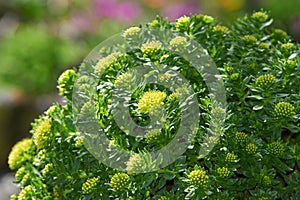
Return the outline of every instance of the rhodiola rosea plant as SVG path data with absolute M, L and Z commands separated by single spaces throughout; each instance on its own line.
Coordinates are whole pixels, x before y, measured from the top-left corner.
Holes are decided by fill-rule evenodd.
M 125 170 L 120 170 L 108 166 L 95 157 L 89 150 L 90 143 L 85 143 L 86 137 L 77 129 L 74 108 L 73 88 L 89 91 L 90 86 L 88 78 L 75 69 L 66 70 L 58 79 L 59 92 L 65 99 L 65 104 L 54 104 L 32 124 L 32 138 L 23 139 L 13 147 L 8 160 L 11 169 L 16 171 L 16 182 L 20 185 L 21 191 L 10 198 L 15 199 L 157 199 L 161 200 L 176 199 L 299 199 L 300 165 L 300 122 L 299 118 L 300 100 L 299 46 L 284 31 L 270 27 L 273 21 L 265 11 L 260 11 L 236 20 L 231 26 L 225 26 L 212 17 L 205 15 L 185 16 L 180 18 L 174 23 L 158 18 L 144 26 L 135 26 L 124 31 L 122 36 L 134 46 L 130 52 L 120 53 L 123 46 L 117 45 L 112 48 L 101 48 L 99 52 L 101 58 L 95 61 L 87 61 L 83 63 L 82 69 L 92 69 L 91 73 L 97 81 L 93 103 L 87 102 L 82 105 L 80 114 L 92 110 L 99 126 L 110 141 L 108 149 L 119 148 L 141 154 L 162 148 L 176 137 L 176 132 L 182 122 L 181 111 L 185 109 L 189 98 L 188 93 L 189 87 L 193 90 L 201 116 L 190 145 L 174 162 L 157 170 L 147 170 L 152 157 L 144 159 L 138 154 L 124 160 Z M 203 75 L 197 72 L 185 58 L 165 48 L 162 41 L 150 40 L 148 36 L 143 42 L 134 43 L 135 39 L 143 37 L 142 31 L 150 33 L 152 29 L 169 30 L 180 34 L 174 38 L 165 37 L 166 43 L 175 51 L 188 50 L 193 40 L 200 44 L 214 62 L 219 72 L 226 91 L 226 108 L 215 104 Z M 129 113 L 135 123 L 145 127 L 153 118 L 165 123 L 163 127 L 146 131 L 144 137 L 131 135 L 118 126 L 111 109 L 114 105 L 110 91 L 114 88 L 134 87 L 128 105 Z M 140 77 L 130 71 L 139 65 L 146 65 L 154 72 L 157 66 L 164 66 L 168 72 L 169 68 L 178 72 L 186 79 L 191 87 L 181 85 L 173 91 L 161 85 L 140 81 Z M 205 143 L 214 145 L 206 156 L 201 156 L 199 152 Z M 172 73 L 166 73 L 156 78 L 163 82 L 172 80 Z M 211 128 L 211 124 L 216 124 L 220 120 L 224 126 Z

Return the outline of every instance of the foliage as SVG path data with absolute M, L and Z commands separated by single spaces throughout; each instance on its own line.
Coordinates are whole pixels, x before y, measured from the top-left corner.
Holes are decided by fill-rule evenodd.
M 20 27 L 17 31 L 15 35 L 10 35 L 3 39 L 0 45 L 0 58 L 1 62 L 0 75 L 0 82 L 15 87 L 22 89 L 25 92 L 29 94 L 34 94 L 49 93 L 55 89 L 55 83 L 56 75 L 60 73 L 64 66 L 71 65 L 79 61 L 83 51 L 78 44 L 76 46 L 73 42 L 59 38 L 36 26 L 31 26 L 27 27 Z
M 162 29 L 170 29 L 178 31 L 200 43 L 207 51 L 216 64 L 221 74 L 226 88 L 227 100 L 225 131 L 216 141 L 213 150 L 205 157 L 199 157 L 200 146 L 205 143 L 204 136 L 208 130 L 207 123 L 218 118 L 224 114 L 225 110 L 214 107 L 202 77 L 183 59 L 162 49 L 159 43 L 151 42 L 139 44 L 139 48 L 127 55 L 108 52 L 103 53 L 105 57 L 96 63 L 89 63 L 95 67 L 96 73 L 103 72 L 99 83 L 107 83 L 107 87 L 130 85 L 128 79 L 135 80 L 127 71 L 138 63 L 156 62 L 170 66 L 177 66 L 181 74 L 188 79 L 197 95 L 201 112 L 200 126 L 189 149 L 172 164 L 157 171 L 145 173 L 135 173 L 135 169 L 142 169 L 146 161 L 137 156 L 130 158 L 127 164 L 128 173 L 124 173 L 108 167 L 100 162 L 87 151 L 82 137 L 76 130 L 73 117 L 71 92 L 75 74 L 69 70 L 62 75 L 63 84 L 59 84 L 60 93 L 65 95 L 66 105 L 55 104 L 34 122 L 32 131 L 33 139 L 31 153 L 26 153 L 27 157 L 16 164 L 10 163 L 14 170 L 19 169 L 16 174 L 17 180 L 22 189 L 18 199 L 229 199 L 299 199 L 300 161 L 300 122 L 299 117 L 300 95 L 299 45 L 293 43 L 287 34 L 281 30 L 269 28 L 273 21 L 265 11 L 238 19 L 231 27 L 224 27 L 211 16 L 197 15 L 178 19 L 174 24 L 159 18 L 148 24 L 146 28 L 156 27 Z M 184 87 L 173 93 L 163 87 L 148 84 L 133 93 L 130 110 L 131 114 L 140 125 L 146 125 L 150 121 L 149 115 L 165 116 L 159 112 L 163 108 L 168 111 L 165 118 L 168 122 L 162 131 L 154 130 L 147 133 L 146 139 L 127 135 L 116 125 L 110 112 L 111 96 L 108 89 L 97 88 L 97 116 L 102 127 L 108 130 L 107 135 L 111 140 L 111 147 L 116 146 L 138 152 L 148 151 L 161 148 L 173 138 L 179 123 L 178 119 L 180 115 L 177 98 L 185 93 Z M 180 48 L 190 44 L 181 38 L 171 39 L 173 47 Z M 134 27 L 133 32 L 125 31 L 127 37 L 138 37 L 138 29 Z M 87 77 L 80 77 L 81 87 L 89 88 Z M 18 144 L 11 154 L 22 146 Z M 25 174 L 31 177 L 24 182 Z M 166 80 L 171 77 L 165 76 L 159 78 Z M 83 110 L 91 105 L 87 104 Z

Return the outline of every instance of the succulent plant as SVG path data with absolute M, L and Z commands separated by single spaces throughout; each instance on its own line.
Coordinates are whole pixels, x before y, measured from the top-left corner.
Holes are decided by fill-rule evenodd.
M 85 61 L 79 70 L 71 69 L 62 74 L 58 82 L 59 93 L 65 97 L 65 105 L 55 104 L 33 123 L 32 138 L 17 143 L 9 156 L 9 164 L 12 170 L 17 170 L 16 178 L 22 192 L 11 197 L 14 199 L 181 199 L 299 199 L 300 163 L 300 122 L 299 118 L 300 96 L 299 44 L 293 43 L 292 39 L 282 30 L 269 28 L 273 21 L 266 11 L 260 11 L 236 20 L 230 27 L 226 27 L 212 17 L 204 15 L 186 16 L 180 18 L 174 23 L 158 18 L 144 26 L 136 26 L 125 30 L 121 37 L 130 44 L 130 51 L 122 51 L 125 47 L 121 45 L 98 49 L 96 53 L 100 58 Z M 198 60 L 187 60 L 189 50 L 195 55 L 208 56 L 213 61 L 219 73 L 216 79 L 208 74 L 213 65 L 204 66 L 204 71 L 197 71 L 192 64 Z M 219 80 L 223 81 L 226 97 L 226 104 L 218 103 L 206 83 L 210 80 Z M 168 154 L 148 154 L 162 149 L 175 140 L 188 144 L 184 150 L 179 146 L 173 146 Z M 122 94 L 130 92 L 129 98 L 120 95 L 119 101 L 123 99 L 128 108 L 114 113 L 113 109 L 123 105 L 114 101 L 113 89 Z M 185 114 L 189 115 L 198 109 L 201 113 L 196 125 L 187 121 Z M 172 81 L 178 81 L 172 71 L 179 73 L 188 81 L 188 86 L 179 80 L 178 85 L 171 85 Z M 78 127 L 78 123 L 85 123 L 96 119 L 96 129 L 92 126 L 85 126 L 82 132 Z M 166 33 L 161 41 L 152 36 L 152 29 Z M 192 133 L 192 138 L 175 135 L 182 126 L 184 131 Z M 197 100 L 196 109 L 183 114 L 191 104 L 192 96 Z M 143 65 L 148 67 L 144 74 L 134 73 L 135 67 Z M 204 50 L 192 48 L 194 42 L 200 43 Z M 149 126 L 141 135 L 132 131 Z M 153 76 L 161 83 L 144 81 Z M 78 102 L 78 97 L 84 97 L 92 101 Z M 128 119 L 139 126 L 130 126 Z M 90 150 L 94 148 L 99 150 L 98 155 Z M 165 155 L 173 155 L 177 157 L 173 160 Z M 121 148 L 126 156 L 117 153 Z M 162 166 L 163 162 L 169 159 L 168 165 Z M 91 84 L 91 79 L 96 80 L 96 85 Z M 162 74 L 155 74 L 160 70 L 164 70 Z M 101 129 L 101 134 L 94 134 Z M 88 94 L 93 93 L 92 100 Z

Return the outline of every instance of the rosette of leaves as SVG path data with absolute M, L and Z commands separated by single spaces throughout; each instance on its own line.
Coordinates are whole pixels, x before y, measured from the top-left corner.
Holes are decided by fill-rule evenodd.
M 98 80 L 99 85 L 103 83 L 110 87 L 125 87 L 133 83 L 140 84 L 128 70 L 138 63 L 152 62 L 169 66 L 178 66 L 178 70 L 189 82 L 196 94 L 202 115 L 192 143 L 187 150 L 173 163 L 156 171 L 144 173 L 135 173 L 137 169 L 142 169 L 152 159 L 143 159 L 137 154 L 126 161 L 127 171 L 119 171 L 109 167 L 100 162 L 88 151 L 81 134 L 76 130 L 70 93 L 73 88 L 75 71 L 63 73 L 63 84 L 59 85 L 60 94 L 65 95 L 66 105 L 55 104 L 34 122 L 32 131 L 33 139 L 24 150 L 22 144 L 13 149 L 9 161 L 14 170 L 18 170 L 17 179 L 22 191 L 11 198 L 18 199 L 174 199 L 297 199 L 300 195 L 298 188 L 300 176 L 299 170 L 300 164 L 300 122 L 299 117 L 300 93 L 299 46 L 283 31 L 269 27 L 273 21 L 265 11 L 260 11 L 236 20 L 230 27 L 226 27 L 210 16 L 198 15 L 180 18 L 174 23 L 158 18 L 145 26 L 146 30 L 153 28 L 173 30 L 195 40 L 203 46 L 218 67 L 226 88 L 227 104 L 225 126 L 217 130 L 224 132 L 204 140 L 209 128 L 207 124 L 222 120 L 226 110 L 214 106 L 202 76 L 193 69 L 186 60 L 168 52 L 158 43 L 137 44 L 136 51 L 119 54 L 117 49 L 103 49 L 99 52 L 103 57 L 96 62 L 88 62 L 83 64 L 92 66 L 95 74 L 101 72 L 102 76 Z M 180 122 L 179 96 L 185 92 L 184 87 L 174 92 L 155 84 L 146 84 L 133 92 L 130 100 L 129 109 L 132 118 L 140 125 L 147 125 L 152 118 L 168 121 L 168 126 L 147 131 L 145 138 L 129 135 L 114 123 L 110 107 L 112 103 L 110 91 L 102 87 L 95 88 L 97 104 L 85 103 L 81 112 L 95 110 L 95 115 L 101 127 L 109 131 L 105 132 L 110 141 L 108 148 L 122 148 L 141 153 L 161 148 L 173 138 Z M 208 140 L 213 141 L 214 146 L 207 156 L 201 157 L 199 151 Z M 139 37 L 141 27 L 134 27 L 124 32 L 124 37 Z M 80 76 L 77 81 L 83 89 L 90 90 L 89 77 Z M 188 40 L 178 38 L 170 44 L 179 49 L 188 45 Z M 166 81 L 173 75 L 156 78 Z M 16 158 L 27 156 L 15 164 Z M 29 178 L 24 174 L 30 174 Z

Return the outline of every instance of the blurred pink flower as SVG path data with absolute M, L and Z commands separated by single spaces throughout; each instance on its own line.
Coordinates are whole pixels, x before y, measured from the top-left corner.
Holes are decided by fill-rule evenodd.
M 140 9 L 139 5 L 135 2 L 120 2 L 116 0 L 95 0 L 95 4 L 96 14 L 98 17 L 105 18 L 109 18 L 121 21 L 128 21 L 135 20 L 140 14 Z
M 179 4 L 172 4 L 162 10 L 162 15 L 169 18 L 169 20 L 174 21 L 178 18 L 185 15 L 196 14 L 200 12 L 200 6 L 198 2 L 194 0 L 192 0 Z

